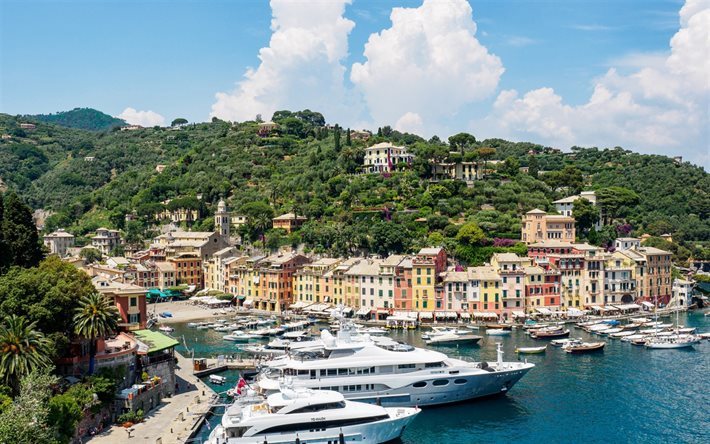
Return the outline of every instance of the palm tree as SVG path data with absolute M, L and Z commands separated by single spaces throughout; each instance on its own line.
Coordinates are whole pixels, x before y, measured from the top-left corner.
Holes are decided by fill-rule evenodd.
M 34 370 L 51 366 L 50 351 L 50 342 L 40 331 L 35 330 L 36 322 L 26 324 L 26 319 L 20 316 L 12 315 L 0 326 L 0 380 L 5 384 L 15 389 L 19 388 L 20 379 Z
M 99 293 L 92 293 L 81 299 L 73 317 L 74 330 L 76 334 L 90 340 L 90 353 L 89 374 L 93 374 L 96 349 L 96 341 L 100 338 L 104 338 L 117 330 L 119 317 L 118 310 L 108 298 Z

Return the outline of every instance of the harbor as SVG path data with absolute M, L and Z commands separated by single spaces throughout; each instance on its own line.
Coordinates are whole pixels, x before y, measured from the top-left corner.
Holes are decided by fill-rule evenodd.
M 505 396 L 424 409 L 404 432 L 402 442 L 410 444 L 425 442 L 509 442 L 569 442 L 584 436 L 584 442 L 628 442 L 618 437 L 622 434 L 633 441 L 658 442 L 705 442 L 710 438 L 706 427 L 709 417 L 703 406 L 708 405 L 705 377 L 709 362 L 710 341 L 703 341 L 690 349 L 670 350 L 653 350 L 616 339 L 589 333 L 571 324 L 566 324 L 572 336 L 590 342 L 604 341 L 605 346 L 600 353 L 578 355 L 568 353 L 544 340 L 531 338 L 522 328 L 514 328 L 506 336 L 486 335 L 483 327 L 471 332 L 482 337 L 476 344 L 427 345 L 421 335 L 430 328 L 389 331 L 389 337 L 406 344 L 433 349 L 454 358 L 476 361 L 496 362 L 499 343 L 506 361 L 530 362 L 536 366 Z M 252 363 L 242 350 L 244 345 L 222 340 L 223 333 L 190 327 L 185 323 L 171 323 L 175 330 L 172 334 L 182 342 L 178 352 L 206 359 L 209 367 L 230 358 L 234 364 L 217 373 L 225 378 L 224 384 L 211 383 L 206 375 L 201 379 L 218 394 L 236 385 L 246 363 Z M 224 401 L 219 400 L 212 414 L 207 416 L 204 424 L 194 430 L 189 442 L 204 442 L 214 426 L 219 424 Z M 688 327 L 695 327 L 699 333 L 710 331 L 710 319 L 697 311 L 679 314 L 679 322 Z M 536 348 L 547 346 L 542 354 L 515 353 L 518 348 Z M 316 328 L 327 328 L 321 322 Z

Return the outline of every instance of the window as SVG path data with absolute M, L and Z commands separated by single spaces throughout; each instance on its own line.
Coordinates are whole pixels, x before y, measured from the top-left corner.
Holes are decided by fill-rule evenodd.
M 465 384 L 468 382 L 467 379 L 459 378 L 454 380 L 454 384 L 460 384 L 458 385 Z
M 420 381 L 413 384 L 413 387 L 418 388 L 422 388 L 427 386 L 427 382 L 425 381 Z
M 131 297 L 130 300 L 130 306 L 133 307 L 137 306 L 137 298 L 133 297 Z
M 449 381 L 445 379 L 439 379 L 433 381 L 432 385 L 437 386 L 444 386 L 449 384 Z

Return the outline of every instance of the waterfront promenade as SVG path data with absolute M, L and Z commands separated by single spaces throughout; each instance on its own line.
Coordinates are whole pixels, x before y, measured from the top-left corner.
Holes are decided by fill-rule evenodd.
M 133 426 L 129 437 L 128 430 L 119 425 L 115 425 L 89 440 L 90 444 L 119 444 L 133 442 L 156 444 L 171 444 L 184 443 L 196 427 L 196 424 L 208 409 L 215 395 L 214 391 L 193 374 L 192 361 L 176 352 L 179 367 L 175 373 L 180 385 L 180 393 L 174 395 L 170 398 L 164 398 L 162 403 L 155 409 L 147 413 L 144 421 Z

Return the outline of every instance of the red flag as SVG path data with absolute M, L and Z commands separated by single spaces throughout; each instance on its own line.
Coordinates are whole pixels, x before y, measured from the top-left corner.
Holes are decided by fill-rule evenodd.
M 237 389 L 237 394 L 241 395 L 242 393 L 242 388 L 246 386 L 247 385 L 245 379 L 242 377 L 241 376 L 236 387 Z

